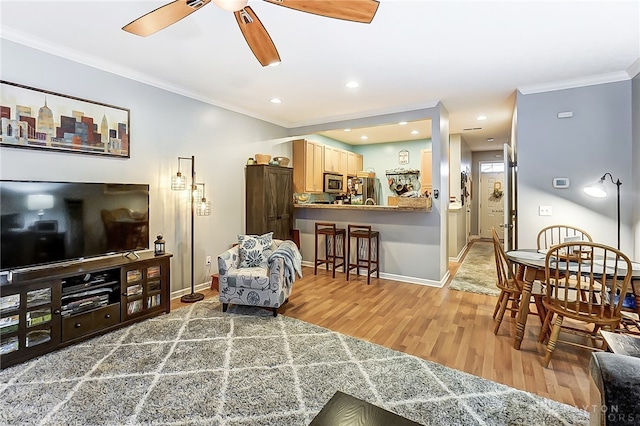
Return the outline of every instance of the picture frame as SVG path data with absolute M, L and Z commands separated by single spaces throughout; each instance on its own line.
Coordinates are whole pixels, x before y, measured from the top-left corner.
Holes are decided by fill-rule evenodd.
M 18 148 L 125 158 L 130 158 L 130 110 L 125 108 L 5 81 L 0 79 L 0 147 Z
M 402 165 L 406 165 L 409 164 L 409 151 L 405 149 L 401 150 L 400 150 L 398 154 L 398 164 Z

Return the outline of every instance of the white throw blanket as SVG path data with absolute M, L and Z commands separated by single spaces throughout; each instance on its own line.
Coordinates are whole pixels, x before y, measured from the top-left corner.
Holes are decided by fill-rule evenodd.
M 296 273 L 302 279 L 302 272 L 301 265 L 302 257 L 295 243 L 289 240 L 284 240 L 278 247 L 268 258 L 269 267 L 275 258 L 283 258 L 285 268 L 284 271 L 284 277 L 286 281 L 286 284 L 291 285 L 295 280 Z

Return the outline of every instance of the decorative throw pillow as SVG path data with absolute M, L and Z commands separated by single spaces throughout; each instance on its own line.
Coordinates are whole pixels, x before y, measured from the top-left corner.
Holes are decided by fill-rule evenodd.
M 255 267 L 265 264 L 270 253 L 271 253 L 272 239 L 273 232 L 268 233 L 260 236 L 254 235 L 238 235 L 238 237 L 240 268 Z

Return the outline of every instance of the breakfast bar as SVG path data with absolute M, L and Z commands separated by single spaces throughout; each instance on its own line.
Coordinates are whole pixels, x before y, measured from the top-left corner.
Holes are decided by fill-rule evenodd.
M 314 232 L 316 222 L 331 222 L 344 229 L 349 225 L 370 225 L 380 233 L 380 277 L 414 283 L 441 286 L 439 264 L 433 259 L 439 259 L 439 232 L 440 212 L 431 208 L 430 199 L 427 207 L 409 207 L 370 205 L 330 204 L 294 204 L 294 228 L 299 229 L 301 250 L 305 265 L 312 265 L 314 257 Z M 342 273 L 342 268 L 338 268 L 338 272 Z

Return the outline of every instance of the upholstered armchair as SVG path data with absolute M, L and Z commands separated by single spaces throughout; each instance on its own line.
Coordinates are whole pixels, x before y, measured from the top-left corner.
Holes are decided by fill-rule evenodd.
M 225 313 L 229 304 L 256 306 L 271 308 L 273 312 L 273 317 L 277 316 L 277 309 L 287 301 L 291 293 L 296 271 L 300 271 L 299 265 L 291 271 L 291 263 L 287 257 L 279 255 L 286 247 L 289 252 L 295 250 L 294 257 L 299 257 L 298 264 L 301 260 L 298 250 L 292 241 L 273 240 L 270 249 L 265 250 L 263 259 L 258 259 L 259 264 L 255 266 L 241 267 L 240 253 L 241 249 L 240 245 L 231 248 L 218 256 L 219 282 L 219 299 L 222 305 L 222 309 Z

